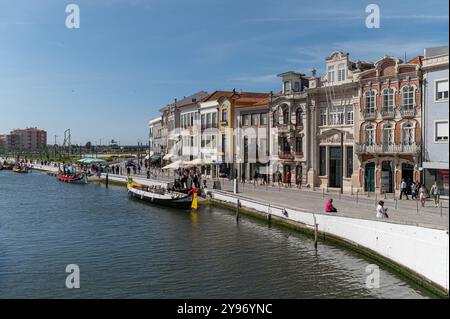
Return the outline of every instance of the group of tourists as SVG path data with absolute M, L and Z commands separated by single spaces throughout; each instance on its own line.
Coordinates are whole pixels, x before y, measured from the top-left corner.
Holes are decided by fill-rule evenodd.
M 425 207 L 425 203 L 427 198 L 432 197 L 434 202 L 434 207 L 439 207 L 441 191 L 436 181 L 432 186 L 429 193 L 425 185 L 418 181 L 414 182 L 408 182 L 402 179 L 400 185 L 400 194 L 399 199 L 401 200 L 404 196 L 408 201 L 409 199 L 408 195 L 411 194 L 411 198 L 414 200 L 419 200 L 421 204 L 421 207 Z

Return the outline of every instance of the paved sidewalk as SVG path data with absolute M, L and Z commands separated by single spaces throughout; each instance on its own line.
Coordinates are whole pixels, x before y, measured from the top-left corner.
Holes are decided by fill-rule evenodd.
M 385 201 L 385 207 L 388 208 L 389 219 L 383 219 L 383 221 L 399 223 L 441 229 L 448 229 L 449 223 L 449 206 L 448 201 L 442 201 L 442 209 L 433 207 L 433 202 L 427 201 L 424 208 L 420 207 L 420 203 L 413 200 L 402 200 L 386 199 L 381 195 L 370 194 L 370 197 L 359 195 L 354 195 L 334 193 L 327 193 L 319 189 L 315 191 L 292 188 L 278 187 L 248 184 L 239 184 L 238 195 L 251 199 L 282 207 L 307 211 L 318 213 L 324 213 L 324 207 L 326 202 L 329 198 L 333 198 L 333 204 L 338 210 L 337 216 L 377 220 L 376 215 L 376 203 L 380 200 Z M 229 180 L 221 182 L 223 192 L 232 192 L 232 184 Z
M 448 200 L 442 200 L 442 210 L 434 207 L 431 200 L 427 201 L 423 209 L 416 200 L 397 200 L 391 197 L 386 198 L 382 195 L 369 194 L 369 197 L 365 194 L 352 195 L 327 192 L 321 189 L 312 190 L 308 189 L 288 188 L 269 185 L 263 185 L 245 184 L 239 183 L 238 190 L 238 195 L 251 199 L 282 207 L 307 211 L 318 213 L 324 213 L 324 207 L 326 202 L 329 198 L 333 198 L 334 205 L 338 210 L 337 216 L 341 216 L 374 220 L 381 220 L 376 218 L 376 203 L 380 200 L 384 201 L 390 218 L 383 221 L 441 229 L 448 229 L 449 223 L 449 204 Z M 226 179 L 219 179 L 221 184 L 221 190 L 227 192 L 233 192 L 233 181 Z M 174 180 L 172 177 L 162 176 L 158 176 L 155 179 L 169 182 Z M 210 190 L 213 190 L 213 180 L 208 180 L 207 185 Z

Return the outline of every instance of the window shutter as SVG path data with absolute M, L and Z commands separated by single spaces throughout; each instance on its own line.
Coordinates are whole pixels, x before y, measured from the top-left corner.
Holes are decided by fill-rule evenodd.
M 436 136 L 439 137 L 447 136 L 447 138 L 449 133 L 448 122 L 439 122 L 437 123 L 436 124 Z
M 437 82 L 437 92 L 444 92 L 448 91 L 448 81 L 440 81 L 442 82 Z

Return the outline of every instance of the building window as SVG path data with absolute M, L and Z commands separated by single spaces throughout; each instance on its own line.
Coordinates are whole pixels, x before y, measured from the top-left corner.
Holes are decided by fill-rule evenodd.
M 228 125 L 228 113 L 227 109 L 223 109 L 222 112 L 222 122 L 224 122 L 224 125 Z
M 303 122 L 303 110 L 301 108 L 297 108 L 296 113 L 296 124 L 297 126 L 301 126 Z
M 205 114 L 202 114 L 201 117 L 201 127 L 203 130 L 206 126 L 206 121 Z
M 327 109 L 325 108 L 320 108 L 320 126 L 324 126 L 327 125 Z
M 387 124 L 383 126 L 383 145 L 385 146 L 389 146 L 394 144 L 394 130 L 393 125 L 389 124 Z
M 346 149 L 346 177 L 350 179 L 353 173 L 353 147 L 349 146 Z
M 335 76 L 334 65 L 330 65 L 329 67 L 328 65 L 327 72 L 327 78 L 329 83 L 334 83 L 335 79 Z
M 394 89 L 390 88 L 383 90 L 382 97 L 383 95 L 383 112 L 393 112 L 394 108 Z
M 326 174 L 326 147 L 324 146 L 320 146 L 319 151 L 319 175 L 321 176 L 325 176 Z
M 217 128 L 217 113 L 212 113 L 212 126 L 213 128 Z
M 346 124 L 351 125 L 355 124 L 354 123 L 354 113 L 352 108 L 349 108 L 347 111 L 346 120 Z
M 330 125 L 341 125 L 343 124 L 344 116 L 344 108 L 342 107 L 331 107 L 330 112 Z
M 247 114 L 243 114 L 242 117 L 242 126 L 249 126 L 249 115 Z
M 301 137 L 297 137 L 296 140 L 296 152 L 298 153 L 302 153 L 303 151 L 303 146 L 302 139 Z
M 414 108 L 414 87 L 410 85 L 403 87 L 402 92 L 402 108 L 406 110 L 410 110 Z
M 224 154 L 225 156 L 226 146 L 226 136 L 224 133 L 221 137 L 222 141 L 222 151 Z
M 267 113 L 261 113 L 260 116 L 260 125 L 267 125 Z
M 437 101 L 441 101 L 448 100 L 448 79 L 446 80 L 440 80 L 435 82 L 435 90 L 436 88 L 435 95 L 435 100 Z
M 254 126 L 258 126 L 258 114 L 252 114 L 251 117 L 251 125 Z
M 284 107 L 283 114 L 283 124 L 285 125 L 289 124 L 289 109 L 287 106 L 285 109 Z
M 294 84 L 294 90 L 295 92 L 299 92 L 300 90 L 300 83 L 297 81 L 295 81 Z
M 370 125 L 366 127 L 365 132 L 365 144 L 368 146 L 373 146 L 375 143 L 375 127 L 372 125 Z
M 413 145 L 414 143 L 414 128 L 412 124 L 408 123 L 406 124 L 404 124 L 402 130 L 402 144 L 405 145 Z
M 286 93 L 291 91 L 291 81 L 285 81 L 284 84 L 284 92 Z
M 448 142 L 449 129 L 448 125 L 448 121 L 438 121 L 436 122 L 435 123 L 435 142 Z
M 369 114 L 371 114 L 375 113 L 375 92 L 372 90 L 365 92 L 364 96 L 365 98 L 365 112 Z
M 211 113 L 208 113 L 206 116 L 206 126 L 207 128 L 211 128 Z
M 346 72 L 345 63 L 340 63 L 338 66 L 338 81 L 344 81 L 346 78 Z
M 273 126 L 278 125 L 279 123 L 279 117 L 278 112 L 276 109 L 273 113 Z

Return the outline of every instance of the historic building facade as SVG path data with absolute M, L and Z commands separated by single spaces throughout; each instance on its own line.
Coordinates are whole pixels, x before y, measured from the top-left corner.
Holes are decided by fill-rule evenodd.
M 403 178 L 407 182 L 420 181 L 420 174 L 419 170 L 421 149 L 421 93 L 420 56 L 406 63 L 395 57 L 386 56 L 375 63 L 374 67 L 361 73 L 359 77 L 359 112 L 358 133 L 355 151 L 360 163 L 359 172 L 359 185 L 366 192 L 394 193 L 399 191 L 400 183 Z
M 309 163 L 308 164 L 306 155 L 310 146 L 306 143 L 305 132 L 309 131 L 310 122 L 306 121 L 309 111 L 307 104 L 307 95 L 306 91 L 310 80 L 303 74 L 291 71 L 277 75 L 282 79 L 282 90 L 280 94 L 270 96 L 270 129 L 271 127 L 270 139 L 273 143 L 269 145 L 272 165 L 270 174 L 273 182 L 277 178 L 273 175 L 281 172 L 283 183 L 302 184 L 308 183 L 306 174 Z
M 355 122 L 358 118 L 358 77 L 361 72 L 372 67 L 372 63 L 361 61 L 351 61 L 347 52 L 334 51 L 325 61 L 325 73 L 321 78 L 313 77 L 310 81 L 308 92 L 308 107 L 310 111 L 308 115 L 308 120 L 311 124 L 307 135 L 310 152 L 308 158 L 308 184 L 322 188 L 336 188 L 346 192 L 358 189 L 358 174 L 359 162 L 354 150 Z
M 449 118 L 449 91 L 448 87 L 449 77 L 449 46 L 442 47 L 426 48 L 422 65 L 424 102 L 422 116 L 424 147 L 422 148 L 423 168 L 423 181 L 429 190 L 435 181 L 442 190 L 442 195 L 449 196 L 449 149 L 448 140 L 449 130 L 448 126 Z

